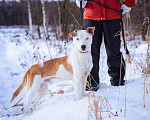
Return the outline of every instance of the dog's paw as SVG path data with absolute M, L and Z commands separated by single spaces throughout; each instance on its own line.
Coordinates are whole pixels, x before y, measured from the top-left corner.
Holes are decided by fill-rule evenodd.
M 76 97 L 76 101 L 78 101 L 82 99 L 83 99 L 84 96 L 82 95 L 80 96 L 78 96 Z
M 32 109 L 31 107 L 32 111 L 34 111 L 36 110 L 36 104 L 32 104 Z

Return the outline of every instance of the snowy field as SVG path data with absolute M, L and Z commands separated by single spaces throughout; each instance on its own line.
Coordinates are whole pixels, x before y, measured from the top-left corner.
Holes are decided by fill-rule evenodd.
M 102 45 L 101 49 L 100 70 L 100 89 L 96 92 L 87 92 L 87 95 L 82 99 L 78 101 L 75 100 L 75 95 L 72 83 L 72 81 L 62 80 L 53 80 L 49 87 L 49 92 L 45 96 L 38 104 L 36 112 L 31 112 L 25 115 L 20 115 L 16 116 L 16 114 L 20 114 L 22 106 L 11 107 L 18 102 L 22 97 L 23 99 L 18 103 L 20 104 L 24 102 L 26 95 L 26 86 L 10 106 L 9 103 L 13 93 L 18 87 L 21 83 L 24 75 L 27 70 L 33 64 L 44 61 L 49 59 L 63 56 L 69 53 L 70 49 L 73 47 L 72 42 L 65 44 L 65 42 L 57 41 L 51 32 L 50 37 L 51 41 L 45 42 L 47 41 L 36 39 L 38 40 L 33 40 L 26 34 L 25 30 L 28 27 L 19 27 L 17 26 L 8 28 L 3 26 L 4 27 L 0 27 L 0 120 L 21 120 L 19 119 L 28 120 L 91 120 L 95 120 L 96 118 L 94 113 L 96 109 L 92 106 L 97 103 L 101 112 L 102 113 L 98 112 L 98 117 L 100 120 L 100 115 L 103 120 L 150 120 L 150 93 L 149 95 L 150 87 L 150 77 L 146 77 L 146 85 L 148 92 L 145 93 L 145 109 L 143 100 L 144 92 L 144 82 L 145 76 L 142 72 L 140 65 L 145 65 L 146 63 L 147 46 L 148 46 L 146 42 L 142 41 L 140 36 L 135 37 L 135 40 L 128 42 L 128 48 L 130 52 L 132 60 L 131 64 L 127 62 L 126 73 L 126 77 L 127 83 L 125 86 L 115 87 L 110 85 L 110 78 L 107 73 L 108 69 L 106 59 L 107 59 L 104 46 Z M 123 48 L 121 50 L 124 54 L 124 50 Z M 34 36 L 37 36 L 36 32 Z

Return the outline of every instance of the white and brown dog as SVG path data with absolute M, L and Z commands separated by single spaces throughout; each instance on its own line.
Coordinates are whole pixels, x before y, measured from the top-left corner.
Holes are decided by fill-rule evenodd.
M 37 102 L 45 95 L 48 90 L 48 84 L 51 80 L 55 78 L 56 79 L 73 80 L 74 90 L 75 90 L 76 100 L 78 100 L 82 99 L 84 95 L 87 77 L 93 66 L 92 61 L 91 51 L 92 37 L 94 33 L 95 27 L 89 27 L 85 30 L 74 30 L 70 35 L 73 39 L 74 48 L 71 51 L 70 55 L 59 58 L 52 59 L 47 61 L 43 62 L 43 64 L 38 64 L 32 65 L 30 69 L 26 72 L 25 76 L 24 76 L 22 84 L 19 87 L 14 93 L 11 99 L 10 103 L 14 100 L 24 87 L 27 83 L 27 96 L 24 104 L 22 109 L 22 113 L 26 113 L 30 104 L 33 103 L 32 110 L 35 110 Z

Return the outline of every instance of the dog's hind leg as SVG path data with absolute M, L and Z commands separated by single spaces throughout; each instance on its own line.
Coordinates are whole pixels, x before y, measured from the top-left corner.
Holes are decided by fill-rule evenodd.
M 37 93 L 39 90 L 42 80 L 40 75 L 36 75 L 34 78 L 33 84 L 32 85 L 29 89 L 27 93 L 27 96 L 24 104 L 22 109 L 22 113 L 25 114 L 26 113 L 29 106 L 35 97 L 36 97 Z
M 36 96 L 36 97 L 32 103 L 33 105 L 32 104 L 32 109 L 33 111 L 36 110 L 36 106 L 39 100 L 47 93 L 48 89 L 48 84 L 44 83 L 42 83 Z

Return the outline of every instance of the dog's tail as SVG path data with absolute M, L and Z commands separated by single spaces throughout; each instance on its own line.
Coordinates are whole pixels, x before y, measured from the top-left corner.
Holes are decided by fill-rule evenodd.
M 30 68 L 26 73 L 23 79 L 23 81 L 16 91 L 14 92 L 10 101 L 9 103 L 10 105 L 13 101 L 18 95 L 24 87 L 26 85 L 27 81 L 27 76 L 29 72 Z

